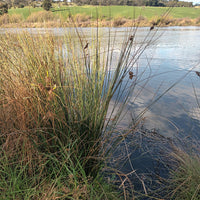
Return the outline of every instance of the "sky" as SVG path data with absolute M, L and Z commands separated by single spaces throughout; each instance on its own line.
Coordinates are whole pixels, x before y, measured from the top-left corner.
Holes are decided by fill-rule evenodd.
M 193 4 L 200 3 L 200 0 L 182 0 L 180 1 L 193 2 Z

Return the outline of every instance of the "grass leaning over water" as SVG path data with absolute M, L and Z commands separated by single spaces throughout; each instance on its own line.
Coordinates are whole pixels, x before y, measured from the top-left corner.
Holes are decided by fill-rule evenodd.
M 99 173 L 104 159 L 109 152 L 109 144 L 106 148 L 106 138 L 110 143 L 110 138 L 130 93 L 136 84 L 137 79 L 126 79 L 133 70 L 134 65 L 143 51 L 149 45 L 150 41 L 145 41 L 137 51 L 133 51 L 134 43 L 134 29 L 131 36 L 127 35 L 122 46 L 117 62 L 113 63 L 114 41 L 109 36 L 107 46 L 103 48 L 97 31 L 96 35 L 90 43 L 76 29 L 72 29 L 63 37 L 57 37 L 47 33 L 43 34 L 32 35 L 26 32 L 22 33 L 1 35 L 0 44 L 0 137 L 1 154 L 0 159 L 1 166 L 0 173 L 0 190 L 3 199 L 18 199 L 22 198 L 47 199 L 65 198 L 74 199 L 114 199 L 120 197 L 107 184 L 103 185 Z M 111 115 L 107 116 L 108 109 L 113 95 L 116 96 L 115 106 L 111 110 Z M 122 87 L 122 83 L 129 84 L 127 88 Z M 113 143 L 121 139 L 119 135 Z M 121 95 L 125 95 L 121 103 Z
M 175 168 L 171 173 L 169 181 L 169 185 L 170 191 L 169 195 L 170 199 L 183 200 L 193 200 L 200 199 L 200 151 L 199 134 L 197 131 L 194 138 L 192 136 L 192 141 L 190 137 L 185 137 L 185 142 L 183 139 L 178 143 L 182 142 L 181 146 L 177 147 L 174 148 L 174 152 L 172 153 L 172 157 L 174 161 L 175 165 Z M 198 120 L 199 114 L 199 109 L 200 107 L 198 95 L 196 89 L 194 85 L 194 83 L 192 83 L 194 95 L 196 102 L 197 110 L 196 114 Z M 199 77 L 199 72 L 195 70 L 195 74 Z
M 172 171 L 171 173 L 171 177 L 169 180 L 170 188 L 169 197 L 167 198 L 178 200 L 196 200 L 200 198 L 200 158 L 198 154 L 191 154 L 183 151 L 179 149 L 176 149 L 176 150 L 172 155 L 174 158 L 177 168 Z

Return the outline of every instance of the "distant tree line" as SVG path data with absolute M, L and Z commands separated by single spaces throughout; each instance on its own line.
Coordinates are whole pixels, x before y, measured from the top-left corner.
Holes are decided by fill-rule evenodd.
M 8 4 L 0 2 L 0 15 L 3 15 L 4 13 L 8 13 Z
M 33 6 L 33 4 L 37 1 L 35 0 L 0 0 L 1 3 L 7 4 L 9 8 L 13 7 L 14 8 L 22 8 L 26 6 Z
M 191 7 L 193 6 L 192 2 L 187 2 L 175 0 L 71 0 L 72 2 L 77 4 L 78 5 L 86 5 L 84 4 L 91 5 L 120 5 L 137 6 L 148 6 L 165 7 L 169 7 L 173 6 L 178 7 Z
M 110 5 L 119 5 L 138 6 L 147 6 L 166 7 L 173 7 L 171 6 L 180 7 L 191 7 L 193 6 L 192 2 L 187 2 L 176 0 L 71 0 L 72 3 L 74 3 L 78 5 L 105 5 L 103 6 Z M 13 8 L 19 7 L 17 8 L 22 8 L 25 6 L 32 6 L 34 7 L 39 5 L 40 6 L 41 6 L 48 3 L 46 3 L 47 1 L 45 0 L 0 0 L 0 3 L 3 5 L 7 4 L 8 8 L 14 7 Z M 66 4 L 67 4 L 67 0 L 48 0 L 48 2 L 52 3 L 52 2 L 56 3 L 63 2 Z
M 46 11 L 49 11 L 52 6 L 51 0 L 44 0 L 42 6 Z

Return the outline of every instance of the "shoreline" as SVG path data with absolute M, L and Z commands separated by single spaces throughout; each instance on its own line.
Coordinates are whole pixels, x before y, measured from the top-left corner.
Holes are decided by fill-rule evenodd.
M 84 21 L 78 20 L 71 22 L 68 20 L 64 21 L 60 20 L 53 21 L 35 22 L 28 22 L 6 23 L 0 24 L 0 28 L 50 28 L 69 27 L 97 27 L 98 24 L 98 27 L 162 27 L 183 26 L 200 26 L 200 19 L 198 18 L 194 19 L 186 18 L 156 18 L 154 20 L 150 20 L 144 19 L 146 18 L 132 20 L 124 18 L 115 18 L 117 19 L 109 20 L 99 20 L 97 25 L 97 21 L 92 20 L 88 20 Z

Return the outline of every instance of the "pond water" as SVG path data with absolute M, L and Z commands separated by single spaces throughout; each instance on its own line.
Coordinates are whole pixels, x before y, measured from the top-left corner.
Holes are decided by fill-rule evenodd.
M 186 135 L 198 133 L 200 116 L 199 107 L 195 98 L 194 87 L 198 96 L 200 95 L 199 90 L 200 79 L 195 72 L 200 70 L 200 48 L 199 44 L 200 38 L 200 27 L 171 27 L 169 28 L 162 28 L 158 31 L 164 34 L 156 41 L 157 46 L 152 48 L 154 49 L 149 48 L 146 53 L 142 56 L 143 58 L 147 57 L 151 61 L 150 65 L 152 72 L 151 71 L 153 77 L 149 82 L 143 95 L 141 95 L 139 100 L 135 103 L 138 108 L 142 107 L 148 100 L 152 98 L 152 94 L 158 93 L 157 95 L 161 94 L 176 82 L 178 83 L 156 103 L 150 108 L 146 114 L 148 122 L 149 129 L 154 128 L 164 135 L 170 137 L 184 131 Z M 145 65 L 145 61 L 141 61 L 141 65 Z
M 128 112 L 124 119 L 120 122 L 122 127 L 128 127 L 132 118 L 130 116 L 136 117 L 146 108 L 143 118 L 143 122 L 142 126 L 145 133 L 159 133 L 159 139 L 157 141 L 149 139 L 142 139 L 138 137 L 132 142 L 132 138 L 127 138 L 121 146 L 116 150 L 114 158 L 123 157 L 129 158 L 122 160 L 116 167 L 114 163 L 111 165 L 128 175 L 134 168 L 137 172 L 137 177 L 131 176 L 129 178 L 133 181 L 137 178 L 141 180 L 144 175 L 150 172 L 155 174 L 155 167 L 158 172 L 159 176 L 165 176 L 168 172 L 164 166 L 163 162 L 155 161 L 155 157 L 158 159 L 157 153 L 165 149 L 166 139 L 164 142 L 161 137 L 162 136 L 170 140 L 174 138 L 194 138 L 198 142 L 200 135 L 200 78 L 197 72 L 200 72 L 200 27 L 169 27 L 165 28 L 160 28 L 149 32 L 149 28 L 138 28 L 136 34 L 136 46 L 142 43 L 148 34 L 148 38 L 154 36 L 152 43 L 141 56 L 138 61 L 137 65 L 143 75 L 138 86 L 137 91 L 139 95 L 135 99 L 136 93 L 134 93 L 129 97 Z M 5 32 L 28 31 L 34 34 L 40 33 L 44 33 L 48 31 L 53 32 L 56 36 L 61 36 L 71 29 L 59 28 L 53 28 L 51 29 L 0 29 L 0 34 L 4 34 Z M 119 49 L 128 30 L 127 28 L 113 28 L 111 31 L 111 36 L 116 36 L 116 47 L 115 56 L 117 57 L 120 53 Z M 106 44 L 109 28 L 102 28 L 100 31 L 100 37 Z M 90 28 L 81 29 L 89 41 L 91 32 L 95 32 L 95 30 Z M 137 147 L 139 140 L 144 147 L 142 151 Z M 141 181 L 135 188 L 144 189 Z M 125 156 L 123 151 L 130 152 L 129 157 Z M 148 180 L 146 179 L 147 185 L 152 187 L 152 182 L 148 184 Z M 151 103 L 155 101 L 156 99 L 156 103 Z M 159 164 L 159 170 L 157 168 Z
M 139 96 L 135 99 L 136 94 L 130 95 L 129 110 L 133 112 L 135 116 L 150 104 L 162 96 L 157 103 L 152 103 L 151 107 L 147 109 L 144 115 L 145 119 L 145 127 L 148 129 L 155 129 L 160 132 L 163 136 L 170 137 L 176 136 L 178 133 L 183 132 L 187 135 L 192 134 L 198 134 L 200 115 L 200 109 L 195 95 L 199 97 L 200 93 L 199 87 L 200 79 L 196 72 L 200 71 L 200 48 L 199 44 L 200 38 L 200 27 L 170 27 L 166 28 L 159 28 L 155 36 L 156 40 L 153 44 L 149 46 L 141 56 L 137 64 L 142 73 L 144 72 L 140 85 L 143 89 Z M 142 28 L 137 30 L 137 37 L 138 41 L 142 41 L 147 34 L 148 34 L 149 28 Z M 124 126 L 128 125 L 124 122 L 129 119 L 123 120 Z M 161 95 L 170 89 L 164 96 Z M 123 31 L 123 28 L 118 32 Z
M 162 186 L 160 177 L 167 178 L 169 174 L 170 169 L 167 165 L 172 161 L 166 159 L 170 149 L 169 144 L 173 141 L 177 140 L 181 142 L 185 149 L 189 152 L 192 148 L 200 145 L 200 108 L 199 104 L 200 96 L 200 77 L 197 75 L 200 70 L 200 27 L 171 27 L 167 28 L 160 28 L 157 32 L 155 37 L 158 36 L 154 44 L 149 46 L 147 50 L 143 53 L 138 63 L 139 68 L 145 72 L 140 85 L 141 93 L 135 98 L 137 91 L 130 96 L 127 115 L 122 122 L 122 126 L 126 127 L 130 121 L 130 115 L 137 116 L 145 109 L 142 134 L 134 135 L 127 138 L 116 151 L 115 158 L 120 157 L 121 161 L 117 166 L 117 169 L 125 174 L 129 174 L 135 169 L 137 174 L 133 174 L 129 176 L 131 182 L 137 182 L 134 188 L 142 193 L 145 193 L 144 185 L 146 185 L 148 194 Z M 144 38 L 144 35 L 148 33 L 148 28 L 138 29 L 137 33 L 139 40 Z M 157 197 L 162 198 L 164 194 L 159 193 Z M 142 197 L 140 199 L 152 199 Z

